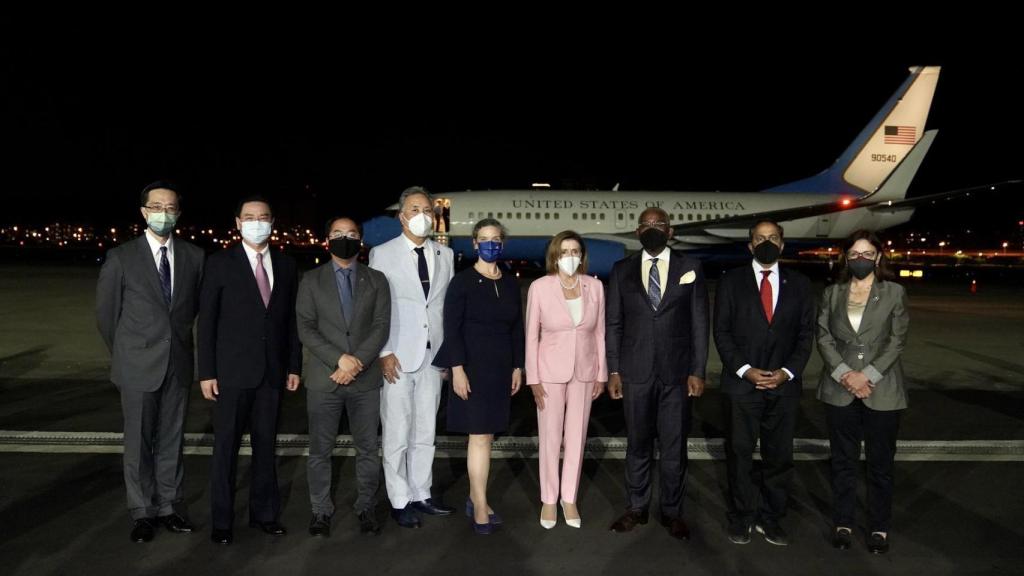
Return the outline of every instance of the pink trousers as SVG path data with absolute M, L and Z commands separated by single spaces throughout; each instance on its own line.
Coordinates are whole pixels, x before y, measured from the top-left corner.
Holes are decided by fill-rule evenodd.
M 538 410 L 539 452 L 539 475 L 542 502 L 546 504 L 556 504 L 560 498 L 567 503 L 575 503 L 581 471 L 592 400 L 593 382 L 581 382 L 574 379 L 566 384 L 542 383 L 546 393 L 544 410 Z M 562 445 L 564 448 L 564 459 L 559 479 L 559 459 Z

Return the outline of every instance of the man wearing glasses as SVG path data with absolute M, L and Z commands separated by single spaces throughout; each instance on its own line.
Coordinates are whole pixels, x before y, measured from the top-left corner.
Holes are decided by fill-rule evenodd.
M 783 227 L 768 220 L 754 223 L 749 232 L 752 263 L 730 270 L 717 285 L 714 337 L 723 366 L 721 388 L 724 395 L 728 426 L 726 448 L 729 492 L 728 519 L 728 537 L 733 543 L 746 544 L 754 528 L 771 544 L 785 546 L 790 542 L 780 522 L 785 515 L 790 482 L 793 472 L 793 438 L 802 389 L 802 374 L 811 354 L 815 322 L 814 297 L 807 277 L 778 263 L 784 244 Z M 753 452 L 760 439 L 761 463 L 754 463 Z
M 276 475 L 275 446 L 278 414 L 283 389 L 293 392 L 299 388 L 302 354 L 296 326 L 295 307 L 298 284 L 297 265 L 293 258 L 270 246 L 273 218 L 269 202 L 255 195 L 239 202 L 236 214 L 236 225 L 242 236 L 241 244 L 217 252 L 208 259 L 201 290 L 198 336 L 200 386 L 205 399 L 215 402 L 213 411 L 214 445 L 211 467 L 212 542 L 229 545 L 233 540 L 234 499 L 237 459 L 243 431 L 249 429 L 252 453 L 248 514 L 250 526 L 274 536 L 284 535 L 287 529 L 279 523 L 281 500 Z
M 651 475 L 655 437 L 660 442 L 660 494 L 661 522 L 675 539 L 688 540 L 691 532 L 683 519 L 683 501 L 687 456 L 687 437 L 690 424 L 691 398 L 703 394 L 709 335 L 708 331 L 709 317 L 706 286 L 699 261 L 667 247 L 673 232 L 667 214 L 661 208 L 648 208 L 640 216 L 637 233 L 644 250 L 615 263 L 609 280 L 606 313 L 606 350 L 609 375 L 608 389 L 611 399 L 623 399 L 627 438 L 625 473 L 628 509 L 611 526 L 612 532 L 627 532 L 648 521 L 651 498 Z
M 194 358 L 192 328 L 198 309 L 198 296 L 205 256 L 201 249 L 174 236 L 174 231 L 180 212 L 180 199 L 176 185 L 159 180 L 145 187 L 141 196 L 141 213 L 147 225 L 145 233 L 137 239 L 110 250 L 101 269 L 97 289 L 96 313 L 98 329 L 111 354 L 111 379 L 120 392 L 124 423 L 124 449 L 123 462 L 128 508 L 133 521 L 130 537 L 133 542 L 149 542 L 161 523 L 169 532 L 186 533 L 194 530 L 184 510 L 183 475 L 183 429 L 189 387 L 193 381 Z
M 383 380 L 378 357 L 388 337 L 391 314 L 390 292 L 385 275 L 358 262 L 362 236 L 360 226 L 352 219 L 340 217 L 328 221 L 326 231 L 330 261 L 304 275 L 300 284 L 296 307 L 299 337 L 308 352 L 305 370 L 310 445 L 307 472 L 312 512 L 309 533 L 314 536 L 326 537 L 330 535 L 332 517 L 335 509 L 331 497 L 331 458 L 343 410 L 347 413 L 349 426 L 356 449 L 356 474 L 357 496 L 354 506 L 362 534 L 379 535 L 380 528 L 374 512 L 381 468 L 377 442 L 377 431 L 380 420 L 380 390 Z

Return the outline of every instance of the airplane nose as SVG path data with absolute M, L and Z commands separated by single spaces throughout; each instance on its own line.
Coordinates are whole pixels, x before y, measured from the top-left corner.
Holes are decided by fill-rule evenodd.
M 377 216 L 367 221 L 363 224 L 363 240 L 366 245 L 375 246 L 382 244 L 400 235 L 402 230 L 400 222 L 396 218 L 384 216 Z

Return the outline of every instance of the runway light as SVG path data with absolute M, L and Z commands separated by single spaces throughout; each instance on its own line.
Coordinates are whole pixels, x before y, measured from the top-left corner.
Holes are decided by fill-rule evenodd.
M 845 207 L 850 205 L 851 204 L 851 200 L 847 198 L 845 198 L 841 200 L 841 205 Z
M 915 270 L 913 273 L 913 277 L 916 278 L 923 278 L 923 270 Z
M 899 272 L 900 277 L 910 277 L 911 275 L 911 271 L 907 270 L 903 269 L 905 270 L 900 270 L 900 274 Z

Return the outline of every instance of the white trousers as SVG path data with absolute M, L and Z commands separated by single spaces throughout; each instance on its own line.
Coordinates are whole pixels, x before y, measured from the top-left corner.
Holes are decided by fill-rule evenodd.
M 381 413 L 383 465 L 387 494 L 393 508 L 398 509 L 404 508 L 410 501 L 421 501 L 431 498 L 432 466 L 435 450 L 435 431 L 442 384 L 441 373 L 426 360 L 416 372 L 400 372 L 399 379 L 393 384 L 385 380 L 381 392 Z

